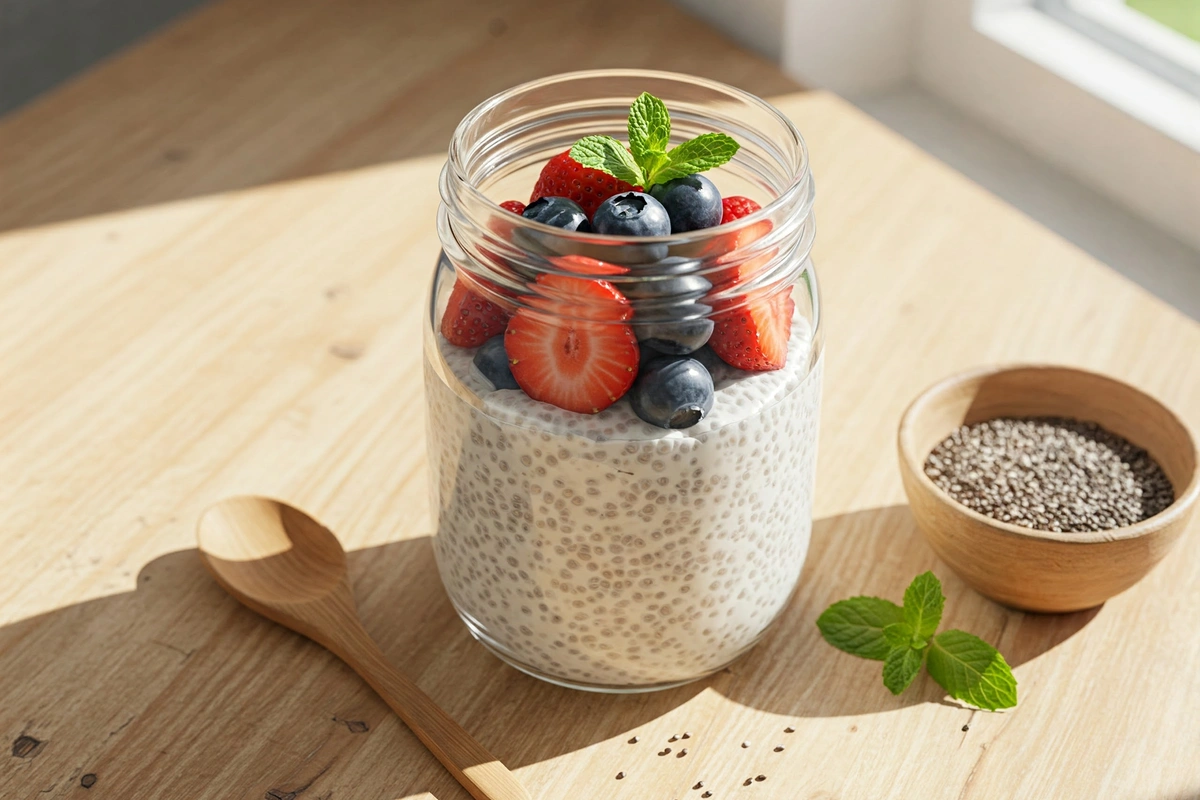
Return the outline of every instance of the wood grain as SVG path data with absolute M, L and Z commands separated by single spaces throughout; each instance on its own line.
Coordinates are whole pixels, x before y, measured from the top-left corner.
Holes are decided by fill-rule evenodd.
M 1027 365 L 973 370 L 949 377 L 922 393 L 905 412 L 899 427 L 898 444 L 902 482 L 916 523 L 933 550 L 971 587 L 999 603 L 1030 611 L 1059 612 L 1089 609 L 1132 587 L 1167 555 L 1191 520 L 1200 491 L 1197 451 L 1192 434 L 1168 408 L 1134 387 L 1095 373 L 1057 366 Z M 1150 519 L 1116 529 L 1084 533 L 1038 531 L 989 518 L 954 501 L 923 472 L 926 456 L 959 427 L 1005 417 L 1063 417 L 1094 422 L 1144 449 L 1161 466 L 1175 491 L 1175 503 Z
M 4 366 L 0 396 L 0 730 L 17 752 L 0 766 L 0 797 L 76 797 L 90 774 L 90 797 L 467 799 L 467 795 L 353 672 L 317 646 L 246 611 L 211 582 L 192 549 L 195 520 L 217 498 L 246 493 L 281 497 L 313 513 L 340 535 L 363 621 L 385 654 L 516 773 L 534 797 L 681 800 L 699 780 L 718 798 L 1195 798 L 1200 792 L 1200 539 L 1193 528 L 1144 580 L 1097 611 L 1050 617 L 1009 611 L 968 590 L 924 545 L 904 504 L 893 442 L 902 408 L 924 387 L 961 368 L 1010 360 L 1069 363 L 1108 373 L 1148 390 L 1200 429 L 1199 327 L 834 97 L 816 92 L 775 98 L 808 138 L 818 185 L 816 250 L 826 309 L 827 365 L 813 543 L 798 593 L 775 632 L 741 663 L 702 684 L 645 697 L 601 697 L 548 687 L 506 668 L 471 641 L 441 591 L 429 542 L 420 371 L 421 298 L 438 249 L 433 225 L 442 146 L 456 115 L 492 90 L 539 73 L 625 62 L 719 74 L 755 92 L 783 79 L 726 44 L 717 59 L 692 43 L 722 41 L 658 2 L 629 6 L 638 19 L 674 19 L 695 37 L 671 46 L 637 24 L 608 40 L 573 32 L 590 3 L 422 2 L 257 3 L 219 2 L 0 125 L 0 361 Z M 998 643 L 1020 680 L 1021 706 L 995 716 L 951 707 L 925 677 L 897 699 L 881 687 L 877 663 L 857 660 L 823 644 L 813 622 L 828 603 L 862 591 L 898 599 L 915 573 L 935 569 L 948 595 L 946 621 Z M 687 757 L 654 755 L 682 731 L 691 732 Z
M 529 796 L 510 771 L 400 671 L 391 664 L 361 624 L 348 578 L 345 553 L 335 535 L 303 512 L 273 498 L 241 497 L 224 499 L 203 513 L 196 527 L 200 559 L 219 585 L 249 609 L 310 639 L 329 650 L 364 679 L 470 795 L 477 800 L 529 800 Z
M 556 72 L 607 67 L 667 69 L 724 80 L 766 97 L 800 88 L 765 60 L 744 51 L 663 0 L 626 4 L 619 13 L 589 0 L 559 0 L 545 7 L 530 0 L 225 0 L 210 6 L 0 124 L 0 230 L 31 225 L 445 152 L 457 121 L 480 101 L 515 84 Z

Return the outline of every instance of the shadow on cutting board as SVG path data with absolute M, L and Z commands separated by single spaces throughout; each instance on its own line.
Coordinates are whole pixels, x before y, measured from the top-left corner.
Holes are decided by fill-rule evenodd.
M 66 796 L 90 780 L 102 797 L 279 798 L 351 796 L 364 768 L 398 797 L 427 791 L 444 800 L 467 796 L 358 677 L 318 646 L 245 610 L 222 592 L 203 570 L 194 550 L 161 556 L 141 569 L 137 591 L 102 598 L 0 628 L 0 732 L 11 745 L 10 769 L 0 770 L 0 797 Z M 678 689 L 646 695 L 605 696 L 563 689 L 539 682 L 503 665 L 469 637 L 441 588 L 428 537 L 349 553 L 349 565 L 364 622 L 391 658 L 503 761 L 514 769 L 610 740 L 621 747 L 634 729 L 650 741 L 677 729 L 701 731 L 735 703 L 787 717 L 802 728 L 805 718 L 885 713 L 942 699 L 942 692 L 925 676 L 898 699 L 880 686 L 880 665 L 843 654 L 821 641 L 813 620 L 827 604 L 859 592 L 899 599 L 912 576 L 932 567 L 944 581 L 948 626 L 962 626 L 998 643 L 1014 667 L 1046 652 L 1085 626 L 1098 610 L 1058 616 L 1030 615 L 1001 608 L 970 591 L 939 563 L 920 538 L 905 506 L 859 512 L 817 521 L 799 591 L 772 633 L 750 655 L 710 679 Z

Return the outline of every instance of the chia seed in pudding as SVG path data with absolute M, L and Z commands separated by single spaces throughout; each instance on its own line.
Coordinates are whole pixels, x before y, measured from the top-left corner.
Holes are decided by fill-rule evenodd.
M 717 396 L 711 414 L 688 430 L 663 430 L 640 421 L 625 399 L 595 415 L 573 414 L 533 400 L 519 390 L 496 390 L 471 366 L 473 350 L 454 347 L 434 334 L 447 374 L 439 374 L 426 358 L 428 446 L 436 522 L 435 551 L 442 578 L 453 603 L 477 637 L 508 661 L 533 673 L 575 685 L 636 688 L 682 682 L 717 671 L 754 645 L 785 606 L 797 582 L 809 544 L 822 363 L 809 364 L 813 346 L 807 321 L 796 315 L 784 369 L 756 374 L 718 366 L 713 375 Z

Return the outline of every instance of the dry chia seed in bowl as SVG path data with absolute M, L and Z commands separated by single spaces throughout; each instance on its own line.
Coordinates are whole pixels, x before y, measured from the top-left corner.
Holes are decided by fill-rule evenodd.
M 992 519 L 1032 529 L 1054 532 L 1091 532 L 1129 526 L 1158 514 L 1175 501 L 1174 489 L 1161 467 L 1145 450 L 1093 423 L 1060 418 L 1000 418 L 959 428 L 932 450 L 924 465 L 925 474 L 955 501 Z

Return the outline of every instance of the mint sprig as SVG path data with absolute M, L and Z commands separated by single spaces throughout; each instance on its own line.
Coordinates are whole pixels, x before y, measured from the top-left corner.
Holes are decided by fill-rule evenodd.
M 671 122 L 669 112 L 662 100 L 648 93 L 642 93 L 631 105 L 627 124 L 629 140 L 628 149 L 613 137 L 598 135 L 585 137 L 574 144 L 569 153 L 571 158 L 584 166 L 600 170 L 628 183 L 648 189 L 654 185 L 721 166 L 733 158 L 741 147 L 732 137 L 721 133 L 706 133 L 669 149 Z
M 998 650 L 978 637 L 960 630 L 936 632 L 945 605 L 940 582 L 930 571 L 916 577 L 905 591 L 903 607 L 877 597 L 855 597 L 832 604 L 818 619 L 817 625 L 826 641 L 841 650 L 861 657 L 884 661 L 883 683 L 894 694 L 900 694 L 911 684 L 924 662 L 930 676 L 954 698 L 975 707 L 992 711 L 1017 705 L 1017 683 L 1011 669 Z

